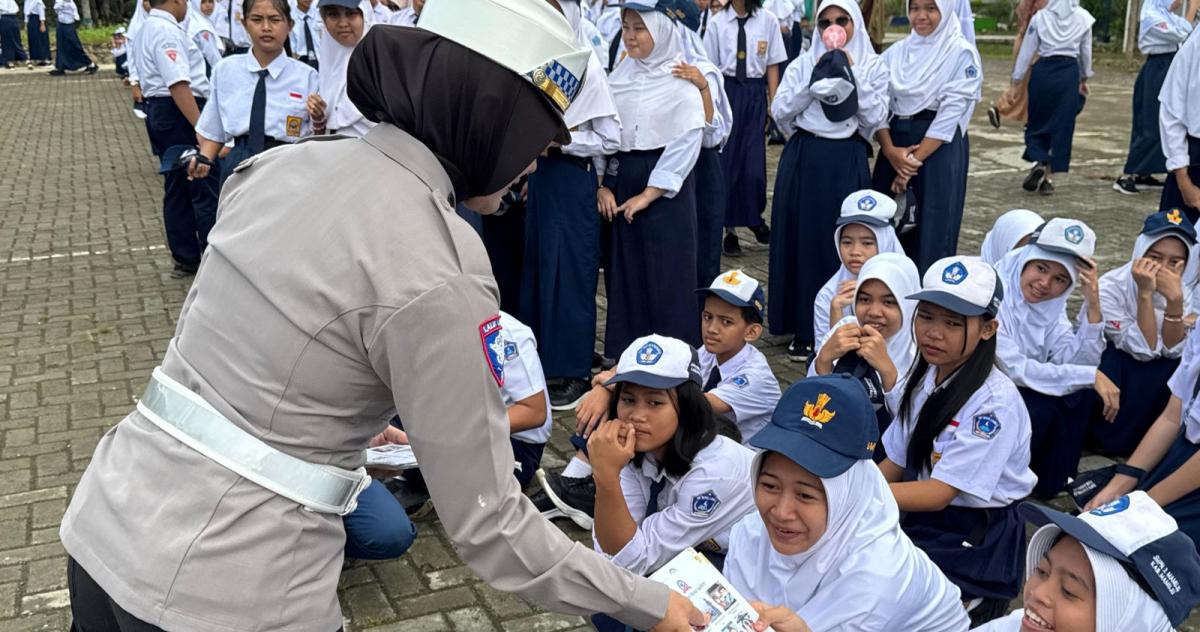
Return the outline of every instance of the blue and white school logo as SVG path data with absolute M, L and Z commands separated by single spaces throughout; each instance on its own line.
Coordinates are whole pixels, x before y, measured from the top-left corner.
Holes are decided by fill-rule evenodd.
M 942 276 L 942 281 L 947 284 L 952 285 L 957 285 L 962 283 L 968 276 L 968 272 L 964 265 L 960 262 L 954 262 L 945 269 Z
M 702 517 L 709 517 L 721 503 L 714 491 L 711 489 L 701 494 L 693 497 L 692 502 L 692 515 Z
M 507 363 L 517 358 L 519 355 L 518 347 L 516 343 L 512 341 L 504 340 L 503 351 L 504 362 Z
M 602 42 L 601 36 L 597 35 L 593 35 L 591 39 L 593 46 L 600 46 Z
M 1128 508 L 1130 504 L 1128 496 L 1123 496 L 1088 513 L 1098 516 L 1107 516 L 1122 512 Z
M 866 212 L 873 210 L 877 206 L 877 202 L 874 197 L 868 195 L 859 199 L 857 206 L 859 210 Z
M 1065 229 L 1064 234 L 1065 239 L 1072 244 L 1080 244 L 1084 238 L 1084 232 L 1081 226 L 1077 225 L 1073 225 Z
M 496 315 L 483 322 L 479 327 L 480 338 L 486 360 L 492 374 L 498 385 L 503 386 L 504 380 L 503 368 L 505 353 L 505 341 L 501 339 L 502 328 L 500 324 L 500 316 Z
M 970 65 L 965 69 L 965 74 L 968 79 L 973 79 L 977 77 L 978 73 L 977 69 L 974 65 Z
M 656 364 L 663 354 L 662 348 L 657 344 L 653 342 L 647 342 L 638 350 L 636 360 L 639 365 L 647 366 Z
M 749 379 L 744 375 L 736 375 L 730 380 L 734 385 L 740 388 L 746 388 L 750 383 Z
M 997 435 L 1001 428 L 1000 422 L 991 414 L 978 415 L 974 418 L 973 429 L 973 434 L 979 437 L 991 440 Z

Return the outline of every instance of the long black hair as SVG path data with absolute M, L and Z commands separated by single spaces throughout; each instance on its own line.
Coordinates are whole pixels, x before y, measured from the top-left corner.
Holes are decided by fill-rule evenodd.
M 661 466 L 671 476 L 681 476 L 689 471 L 693 460 L 697 454 L 714 440 L 718 433 L 718 424 L 716 416 L 699 385 L 691 381 L 687 381 L 673 389 L 677 406 L 678 428 L 666 447 Z M 618 383 L 610 402 L 609 419 L 618 419 L 617 409 L 626 383 Z M 633 462 L 636 467 L 640 467 L 644 458 L 644 453 L 636 453 Z
M 995 363 L 997 336 L 993 336 L 985 340 L 981 340 L 969 358 L 955 373 L 951 387 L 936 390 L 928 399 L 917 414 L 916 422 L 910 430 L 906 457 L 907 468 L 917 471 L 932 469 L 933 440 L 949 423 L 975 392 L 983 386 Z M 913 394 L 923 381 L 923 377 L 930 366 L 919 352 L 904 390 L 899 412 L 900 421 L 907 424 L 913 415 Z M 981 325 L 993 320 L 993 316 L 986 314 L 981 317 Z M 959 316 L 965 324 L 966 316 Z M 964 350 L 967 342 L 964 337 Z
M 289 28 L 295 25 L 291 13 L 291 9 L 287 0 L 268 0 L 272 7 L 280 13 L 289 24 Z M 243 0 L 243 22 L 255 5 L 260 0 Z
M 748 16 L 753 16 L 763 6 L 764 0 L 744 0 L 745 9 Z M 732 1 L 730 1 L 725 4 L 724 10 L 732 10 Z

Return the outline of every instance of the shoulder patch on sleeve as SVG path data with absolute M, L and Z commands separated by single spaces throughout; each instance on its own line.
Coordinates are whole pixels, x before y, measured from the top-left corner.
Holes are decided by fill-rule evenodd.
M 997 435 L 1001 428 L 1001 424 L 992 413 L 974 416 L 972 433 L 979 437 L 990 440 Z
M 730 379 L 731 383 L 740 388 L 746 388 L 750 383 L 749 377 L 744 374 L 739 374 Z
M 692 513 L 694 516 L 706 518 L 712 515 L 721 502 L 714 490 L 711 489 L 701 494 L 692 497 Z
M 965 76 L 969 79 L 975 79 L 978 75 L 978 70 L 974 64 L 967 66 L 965 72 Z
M 505 350 L 503 341 L 500 336 L 503 329 L 500 323 L 500 317 L 498 313 L 484 321 L 479 327 L 479 333 L 485 359 L 492 374 L 498 386 L 503 386 L 504 380 L 503 367 Z
M 519 357 L 519 349 L 517 344 L 514 340 L 503 339 L 503 359 L 506 364 Z

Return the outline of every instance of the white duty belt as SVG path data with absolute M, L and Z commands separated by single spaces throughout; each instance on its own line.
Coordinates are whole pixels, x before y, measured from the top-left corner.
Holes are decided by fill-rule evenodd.
M 347 515 L 356 509 L 358 495 L 370 484 L 371 478 L 362 467 L 352 471 L 328 465 L 311 463 L 284 453 L 245 431 L 226 418 L 201 397 L 166 375 L 160 367 L 156 367 L 144 394 L 136 406 L 139 412 L 162 430 L 220 465 L 273 492 L 294 501 L 314 512 Z

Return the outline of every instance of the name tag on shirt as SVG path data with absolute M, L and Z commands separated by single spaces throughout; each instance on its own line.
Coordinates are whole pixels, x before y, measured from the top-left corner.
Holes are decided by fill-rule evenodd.
M 759 40 L 757 46 L 757 53 L 759 57 L 765 57 L 767 53 L 768 46 L 768 42 L 765 40 Z
M 297 116 L 287 116 L 286 121 L 286 134 L 291 137 L 299 137 L 301 134 L 302 118 Z

